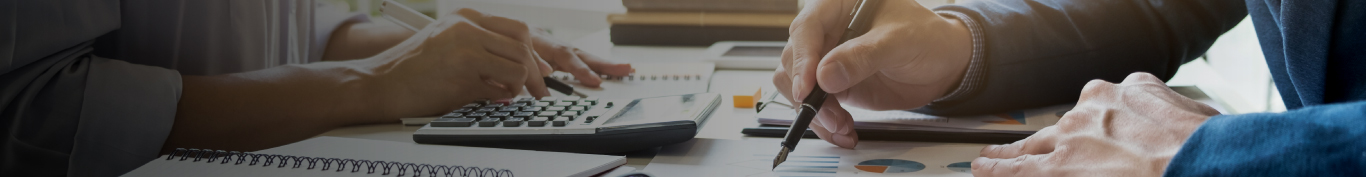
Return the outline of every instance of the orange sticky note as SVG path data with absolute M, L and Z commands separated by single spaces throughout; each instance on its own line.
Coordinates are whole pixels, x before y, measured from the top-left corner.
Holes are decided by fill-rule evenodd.
M 733 106 L 737 108 L 754 108 L 757 99 L 761 97 L 762 89 L 758 89 L 754 95 L 733 95 Z

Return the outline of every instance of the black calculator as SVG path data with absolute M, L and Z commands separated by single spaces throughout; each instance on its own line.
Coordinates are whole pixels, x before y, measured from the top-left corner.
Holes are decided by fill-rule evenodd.
M 469 104 L 432 121 L 415 132 L 413 136 L 415 142 L 427 144 L 439 144 L 564 152 L 607 154 L 629 152 L 683 142 L 692 139 L 705 121 L 721 102 L 720 95 L 712 93 L 691 94 L 633 99 L 620 99 L 602 100 L 594 98 L 566 97 L 548 97 L 539 99 L 523 97 L 499 101 L 482 101 Z

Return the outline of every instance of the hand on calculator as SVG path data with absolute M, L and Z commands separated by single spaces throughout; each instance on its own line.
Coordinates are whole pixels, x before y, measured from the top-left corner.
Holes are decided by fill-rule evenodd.
M 362 62 L 368 63 L 356 68 L 362 73 L 372 75 L 374 79 L 365 79 L 354 85 L 343 85 L 339 87 L 364 87 L 374 93 L 365 95 L 382 113 L 383 121 L 391 121 L 396 117 L 414 117 L 440 115 L 477 100 L 494 100 L 514 97 L 525 90 L 535 97 L 550 96 L 542 77 L 552 72 L 551 68 L 566 70 L 577 75 L 597 75 L 594 71 L 581 68 L 585 66 L 610 75 L 624 75 L 630 73 L 630 64 L 612 64 L 553 41 L 549 37 L 532 35 L 528 26 L 520 21 L 486 14 L 470 9 L 461 9 L 452 14 L 424 27 L 412 37 L 388 50 Z M 573 57 L 563 57 L 555 52 L 577 52 Z M 561 49 L 573 49 L 553 51 L 534 51 L 533 48 Z M 557 56 L 543 61 L 539 55 Z M 574 65 L 564 63 L 579 63 Z
M 548 30 L 532 30 L 532 40 L 535 51 L 538 53 L 544 63 L 557 71 L 564 71 L 573 74 L 575 78 L 578 78 L 581 84 L 592 87 L 597 87 L 602 81 L 598 75 L 607 75 L 617 77 L 625 76 L 631 74 L 634 70 L 630 64 L 612 62 L 592 54 L 583 51 L 557 40 L 550 34 Z M 548 75 L 551 72 L 546 68 L 542 68 L 542 74 Z

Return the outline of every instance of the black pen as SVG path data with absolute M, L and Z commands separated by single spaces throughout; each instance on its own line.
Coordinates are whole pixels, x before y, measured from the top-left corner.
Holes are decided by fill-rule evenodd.
M 582 93 L 576 92 L 571 85 L 566 84 L 552 77 L 543 77 L 544 82 L 545 82 L 547 87 L 553 90 L 557 91 L 566 95 L 578 95 L 581 97 L 589 97 Z
M 803 99 L 803 103 L 799 106 L 800 111 L 797 118 L 793 123 L 781 143 L 782 148 L 774 160 L 773 166 L 774 170 L 780 164 L 785 161 L 789 153 L 794 149 L 805 134 L 811 122 L 817 114 L 828 94 L 816 83 L 810 94 Z M 867 33 L 871 27 L 872 18 L 877 12 L 881 1 L 877 0 L 859 0 L 855 5 L 855 9 L 848 15 L 852 16 L 849 26 L 845 30 L 838 44 L 842 44 L 849 40 Z

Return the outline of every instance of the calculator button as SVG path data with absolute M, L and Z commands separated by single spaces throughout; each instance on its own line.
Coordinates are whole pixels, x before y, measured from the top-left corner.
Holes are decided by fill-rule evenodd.
M 533 116 L 537 113 L 535 112 L 516 112 L 511 116 L 522 116 L 526 117 L 529 116 Z
M 483 106 L 479 103 L 472 103 L 468 104 L 462 107 L 465 108 L 477 108 Z
M 587 107 L 585 106 L 571 106 L 573 107 L 568 107 L 568 110 L 573 111 L 583 111 L 587 109 Z
M 535 99 L 531 97 L 521 97 L 523 98 L 519 98 L 514 102 L 519 103 L 528 103 L 534 101 L 535 101 Z
M 559 112 L 557 111 L 542 111 L 537 114 L 537 115 L 542 116 L 551 116 L 558 115 Z
M 566 107 L 560 106 L 552 106 L 544 108 L 546 109 L 544 110 L 548 111 L 562 111 L 566 110 Z
M 549 106 L 553 105 L 553 102 L 549 101 L 541 101 L 534 103 L 534 106 L 539 106 L 543 107 L 545 106 Z
M 478 112 L 492 112 L 497 110 L 497 108 L 485 107 L 487 108 L 481 108 L 475 111 Z
M 503 111 L 510 112 L 517 111 L 520 109 L 517 107 L 503 107 L 498 110 L 499 111 Z
M 491 116 L 511 116 L 512 112 L 494 112 L 489 115 Z
M 526 118 L 520 117 L 512 117 L 514 118 L 509 118 L 503 121 L 502 122 L 504 127 L 519 127 Z
M 542 111 L 543 109 L 542 107 L 530 106 L 525 106 L 527 107 L 522 107 L 522 111 Z
M 475 119 L 471 118 L 442 118 L 434 120 L 429 124 L 433 127 L 467 127 L 471 126 Z
M 442 118 L 457 118 L 462 117 L 465 115 L 462 113 L 448 113 L 450 114 L 443 115 Z
M 586 104 L 589 105 L 597 105 L 598 101 L 596 100 L 585 100 L 584 102 L 588 103 Z
M 486 116 L 489 114 L 486 112 L 476 112 L 472 113 L 466 114 L 466 116 L 470 116 L 481 117 Z
M 524 102 L 520 102 L 518 103 L 514 103 L 509 106 L 518 107 L 527 106 L 531 104 Z
M 582 111 L 565 111 L 560 115 L 575 115 L 575 116 L 583 114 L 582 113 Z
M 485 108 L 495 108 L 504 106 L 504 103 L 492 103 L 484 105 Z
M 559 116 L 554 120 L 561 121 L 573 121 L 575 117 L 576 116 Z
M 474 108 L 462 108 L 452 111 L 454 113 L 464 113 L 471 112 L 475 110 Z
M 562 100 L 558 103 L 555 104 L 559 105 L 574 105 L 578 102 L 575 100 Z
M 556 121 L 552 121 L 553 126 L 558 127 L 564 127 L 567 123 L 567 121 L 557 120 Z
M 500 121 L 499 119 L 495 118 L 486 118 L 484 119 L 479 121 L 478 124 L 481 127 L 492 127 L 497 125 Z
M 529 127 L 544 127 L 547 121 L 551 121 L 546 117 L 537 117 L 530 119 L 527 123 Z

